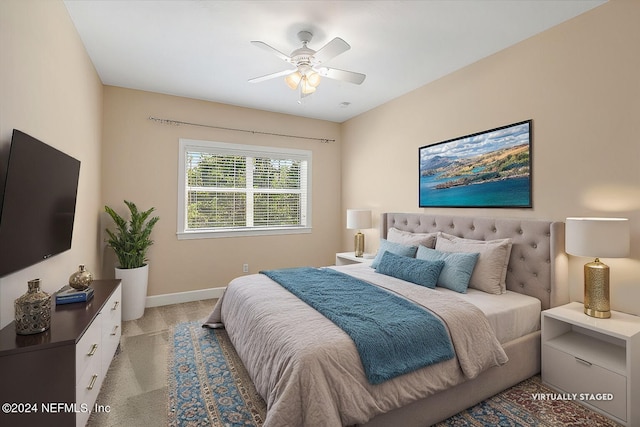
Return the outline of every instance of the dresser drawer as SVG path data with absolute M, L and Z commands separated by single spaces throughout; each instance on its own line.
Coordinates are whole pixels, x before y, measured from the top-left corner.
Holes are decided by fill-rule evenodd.
M 103 319 L 109 319 L 106 321 L 121 324 L 121 286 L 118 286 L 111 296 L 105 304 L 100 312 L 104 315 Z
M 111 325 L 103 331 L 102 342 L 102 353 L 101 355 L 103 372 L 106 373 L 112 361 L 114 355 L 120 342 L 121 334 L 121 330 L 120 325 Z
M 101 323 L 101 316 L 97 315 L 95 319 L 85 332 L 76 346 L 76 384 L 85 372 L 87 367 L 93 360 L 100 359 L 100 354 L 102 350 L 101 345 L 102 330 Z
M 83 374 L 76 383 L 76 398 L 77 406 L 79 411 L 76 415 L 76 426 L 85 426 L 98 395 L 104 378 L 104 373 L 101 372 L 101 362 L 100 358 L 94 358 L 89 361 Z
M 543 345 L 543 359 L 544 381 L 564 392 L 578 394 L 578 399 L 602 410 L 626 422 L 627 405 L 626 386 L 626 377 L 585 360 L 580 359 L 572 355 L 554 348 L 548 345 Z M 602 400 L 594 399 L 590 395 L 597 397 L 606 394 Z M 610 400 L 606 400 L 610 396 L 614 397 Z
M 121 287 L 119 287 L 105 305 L 101 313 L 102 319 L 102 371 L 105 376 L 116 350 L 120 342 L 121 332 Z

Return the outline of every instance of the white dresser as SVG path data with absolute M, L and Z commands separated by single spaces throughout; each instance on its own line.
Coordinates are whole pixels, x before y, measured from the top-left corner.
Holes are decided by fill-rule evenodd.
M 0 414 L 0 425 L 40 426 L 45 425 L 68 426 L 85 426 L 92 410 L 109 366 L 120 341 L 121 331 L 121 288 L 119 280 L 96 280 L 91 285 L 94 290 L 94 296 L 89 302 L 53 306 L 50 329 L 40 334 L 21 336 L 15 334 L 15 327 L 13 322 L 0 331 L 0 400 L 9 410 Z
M 98 315 L 88 328 L 76 346 L 76 402 L 83 408 L 93 408 L 100 390 L 103 381 L 120 341 L 121 331 L 121 287 L 119 285 L 102 307 Z M 81 411 L 77 414 L 76 427 L 84 427 L 90 415 L 90 411 Z

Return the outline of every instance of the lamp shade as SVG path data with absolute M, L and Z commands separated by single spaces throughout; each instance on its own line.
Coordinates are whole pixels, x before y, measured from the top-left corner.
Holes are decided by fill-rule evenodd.
M 285 81 L 289 87 L 293 90 L 297 89 L 298 85 L 302 79 L 302 75 L 297 71 L 290 74 L 285 77 Z
M 347 229 L 367 229 L 372 227 L 372 217 L 371 210 L 359 209 L 347 209 Z
M 580 256 L 611 258 L 619 258 L 628 256 L 630 248 L 630 232 L 628 219 L 624 218 L 567 218 L 565 235 L 566 239 L 566 252 L 573 255 Z
M 301 90 L 303 94 L 310 94 L 316 91 L 316 87 L 310 84 L 306 76 L 303 76 L 300 84 Z

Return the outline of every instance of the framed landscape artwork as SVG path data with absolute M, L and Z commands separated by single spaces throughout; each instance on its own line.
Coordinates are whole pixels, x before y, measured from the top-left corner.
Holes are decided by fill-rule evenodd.
M 500 208 L 532 208 L 531 181 L 531 162 L 532 120 L 525 121 L 425 146 L 419 148 L 419 207 L 477 207 Z

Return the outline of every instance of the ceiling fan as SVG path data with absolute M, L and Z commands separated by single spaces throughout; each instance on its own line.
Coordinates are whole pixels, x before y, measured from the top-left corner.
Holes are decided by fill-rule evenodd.
M 308 31 L 299 31 L 298 37 L 302 43 L 302 47 L 294 50 L 289 56 L 261 41 L 250 41 L 253 45 L 270 52 L 294 67 L 293 68 L 251 79 L 248 82 L 255 83 L 286 75 L 285 81 L 290 88 L 294 90 L 300 88 L 302 98 L 314 93 L 319 84 L 321 76 L 333 79 L 361 85 L 366 76 L 360 73 L 326 67 L 324 64 L 333 58 L 350 49 L 350 45 L 340 38 L 336 37 L 316 52 L 307 46 L 314 35 Z

